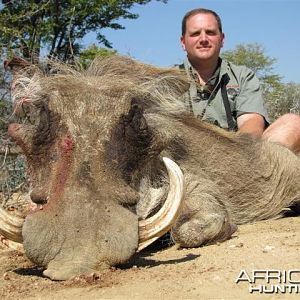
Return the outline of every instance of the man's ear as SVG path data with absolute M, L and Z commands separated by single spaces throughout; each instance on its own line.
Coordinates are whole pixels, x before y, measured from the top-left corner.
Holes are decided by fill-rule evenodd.
M 221 47 L 225 46 L 224 45 L 225 35 L 226 34 L 222 33 L 222 38 Z
M 184 36 L 181 36 L 180 41 L 183 49 L 185 52 L 186 48 L 185 45 L 185 41 Z
M 122 173 L 123 176 L 126 181 L 130 181 L 130 174 L 144 164 L 145 160 L 148 156 L 152 140 L 153 135 L 148 125 L 144 116 L 144 110 L 141 102 L 138 98 L 133 98 L 128 113 L 121 116 L 118 122 L 114 127 L 112 131 L 110 140 L 106 147 L 106 153 L 107 159 L 113 163 Z

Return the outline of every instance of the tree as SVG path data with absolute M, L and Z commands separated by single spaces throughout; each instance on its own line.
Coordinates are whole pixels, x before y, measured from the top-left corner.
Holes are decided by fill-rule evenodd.
M 271 119 L 274 120 L 280 116 L 287 113 L 295 113 L 300 114 L 300 84 L 291 82 L 286 84 L 282 84 L 281 89 L 278 89 L 277 93 L 271 97 L 267 98 L 268 108 L 269 114 Z
M 120 18 L 127 19 L 135 19 L 139 16 L 129 11 L 135 4 L 144 5 L 152 0 L 67 0 L 63 1 L 57 0 L 2 0 L 2 5 L 0 8 L 0 41 L 3 51 L 7 54 L 13 51 L 17 51 L 26 59 L 36 62 L 40 58 L 42 50 L 47 49 L 49 55 L 64 61 L 72 59 L 79 54 L 81 48 L 80 41 L 87 33 L 96 32 L 98 42 L 109 48 L 112 46 L 103 34 L 101 29 L 108 28 L 117 30 L 125 28 L 118 22 Z M 164 3 L 168 0 L 156 0 Z
M 281 114 L 275 107 L 279 107 L 278 104 L 285 100 L 282 96 L 284 92 L 285 86 L 281 81 L 281 76 L 273 73 L 273 67 L 277 59 L 269 57 L 265 54 L 265 50 L 263 46 L 259 44 L 253 43 L 255 44 L 244 44 L 237 45 L 235 49 L 226 51 L 222 55 L 222 57 L 238 65 L 244 65 L 253 70 L 259 78 L 261 82 L 263 93 L 271 120 L 273 120 Z M 286 106 L 289 104 L 287 102 L 282 106 Z
M 253 70 L 261 81 L 263 85 L 265 91 L 269 92 L 278 87 L 281 83 L 281 77 L 277 74 L 273 74 L 273 66 L 276 62 L 275 58 L 268 57 L 265 53 L 264 47 L 259 44 L 256 43 L 252 44 L 241 44 L 237 45 L 235 49 L 226 51 L 221 56 L 237 65 L 244 65 Z
M 93 44 L 86 49 L 80 52 L 79 57 L 79 64 L 84 68 L 85 68 L 91 63 L 94 58 L 99 56 L 104 57 L 115 54 L 118 52 L 116 50 L 112 50 L 105 48 L 98 47 L 97 45 Z
M 10 75 L 5 72 L 3 64 L 1 65 L 0 66 L 0 142 L 1 140 L 1 136 L 2 138 L 5 134 L 7 127 L 6 117 L 7 118 L 11 115 L 12 109 L 12 105 L 10 99 L 10 91 L 9 89 Z
M 64 61 L 73 61 L 76 56 L 80 59 L 81 63 L 85 65 L 96 55 L 100 54 L 105 55 L 111 52 L 110 50 L 93 46 L 81 52 L 81 40 L 87 33 L 96 32 L 99 43 L 109 48 L 112 47 L 110 43 L 102 33 L 102 29 L 107 28 L 116 29 L 125 29 L 119 22 L 120 18 L 127 19 L 135 19 L 139 16 L 129 11 L 135 5 L 145 5 L 152 0 L 67 0 L 63 1 L 57 0 L 2 0 L 0 6 L 0 57 L 2 60 L 6 57 L 12 56 L 12 54 L 20 56 L 34 63 L 38 63 L 41 57 L 41 53 L 45 51 L 45 56 L 58 59 Z M 6 127 L 3 122 L 3 117 L 7 115 L 11 106 L 8 100 L 9 89 L 6 87 L 10 82 L 1 68 L 0 73 L 1 77 L 0 82 L 0 132 Z M 166 4 L 167 0 L 155 0 Z
M 5 73 L 3 64 L 0 65 L 0 206 L 8 201 L 12 194 L 16 190 L 23 190 L 23 188 L 28 189 L 28 182 L 26 178 L 25 169 L 25 165 L 24 160 L 22 156 L 15 153 L 13 156 L 9 155 L 11 153 L 18 150 L 10 139 L 7 133 L 8 123 L 10 121 L 12 121 L 12 110 L 13 112 L 12 104 L 10 100 L 10 92 L 9 87 L 11 79 L 9 74 L 6 71 Z

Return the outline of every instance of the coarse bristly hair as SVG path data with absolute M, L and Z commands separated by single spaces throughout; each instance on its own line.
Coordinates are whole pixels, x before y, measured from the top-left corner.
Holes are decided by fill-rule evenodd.
M 79 71 L 63 64 L 53 64 L 51 73 L 46 75 L 37 70 L 32 77 L 32 72 L 26 72 L 18 76 L 14 82 L 13 97 L 15 102 L 22 102 L 24 98 L 34 105 L 35 102 L 44 101 L 61 116 L 77 144 L 81 154 L 86 156 L 90 153 L 104 153 L 103 140 L 109 141 L 109 131 L 121 116 L 129 111 L 132 99 L 138 99 L 143 108 L 146 120 L 155 133 L 158 140 L 170 140 L 177 145 L 172 153 L 166 148 L 166 153 L 176 156 L 182 139 L 187 152 L 186 160 L 182 159 L 181 164 L 188 182 L 187 195 L 199 202 L 204 195 L 212 191 L 215 207 L 225 207 L 233 222 L 239 224 L 272 217 L 277 215 L 285 207 L 300 196 L 297 179 L 300 168 L 298 158 L 288 150 L 279 146 L 245 137 L 241 138 L 236 135 L 206 124 L 187 114 L 185 106 L 180 96 L 188 90 L 189 82 L 185 75 L 180 70 L 173 68 L 159 68 L 141 63 L 127 57 L 115 55 L 104 59 L 96 59 L 87 70 Z M 151 180 L 144 179 L 145 186 Z M 178 127 L 175 136 L 174 126 Z M 156 191 L 161 194 L 159 186 Z M 155 203 L 156 196 L 151 198 Z M 241 180 L 243 169 L 245 174 Z M 209 175 L 214 177 L 208 180 Z
M 21 105 L 26 98 L 27 103 L 32 103 L 42 101 L 48 101 L 63 117 L 70 127 L 73 135 L 76 136 L 76 124 L 80 119 L 80 126 L 83 126 L 81 117 L 90 114 L 97 117 L 97 111 L 102 111 L 105 109 L 113 109 L 119 111 L 123 110 L 125 105 L 129 105 L 128 100 L 134 97 L 147 99 L 149 106 L 152 105 L 152 111 L 159 110 L 169 114 L 175 113 L 178 114 L 185 111 L 185 107 L 179 96 L 187 90 L 188 83 L 184 75 L 178 70 L 174 68 L 158 68 L 140 63 L 126 57 L 115 55 L 110 57 L 95 59 L 88 69 L 84 71 L 78 71 L 72 67 L 64 64 L 54 63 L 50 63 L 51 69 L 50 74 L 43 74 L 38 68 L 33 72 L 34 67 L 30 67 L 30 72 L 27 70 L 21 73 L 14 81 L 12 97 L 16 106 Z M 114 103 L 110 103 L 111 107 L 102 107 L 108 104 L 101 100 L 101 97 L 110 97 L 110 92 L 115 97 L 123 98 Z

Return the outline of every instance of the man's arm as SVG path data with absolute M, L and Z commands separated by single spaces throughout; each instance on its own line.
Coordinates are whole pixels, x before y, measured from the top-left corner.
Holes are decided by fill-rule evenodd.
M 246 133 L 251 135 L 255 137 L 256 138 L 261 138 L 265 128 L 265 119 L 260 114 L 254 113 L 247 113 L 240 115 L 237 119 L 238 133 Z

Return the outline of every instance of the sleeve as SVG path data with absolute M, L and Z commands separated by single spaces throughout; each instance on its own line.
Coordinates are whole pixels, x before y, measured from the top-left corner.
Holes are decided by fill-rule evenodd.
M 263 98 L 260 83 L 258 79 L 253 71 L 247 68 L 243 68 L 240 75 L 239 81 L 240 91 L 238 95 L 235 100 L 236 104 L 237 117 L 245 113 L 257 113 L 263 116 L 267 124 L 270 123 L 268 115 Z

